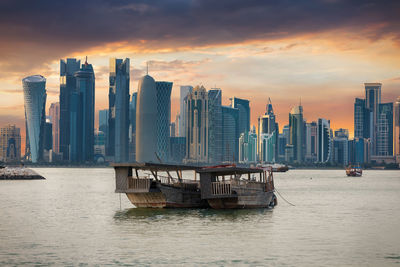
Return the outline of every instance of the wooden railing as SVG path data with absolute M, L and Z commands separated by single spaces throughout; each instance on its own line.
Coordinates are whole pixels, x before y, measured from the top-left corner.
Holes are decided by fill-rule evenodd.
M 132 189 L 136 191 L 139 191 L 148 192 L 150 188 L 151 180 L 152 179 L 146 178 L 142 178 L 128 177 L 128 189 Z
M 157 175 L 157 176 L 161 183 L 162 184 L 172 185 L 177 187 L 181 187 L 185 189 L 193 190 L 197 189 L 200 185 L 199 181 L 196 181 L 187 179 L 183 179 L 179 180 L 178 178 L 165 176 Z
M 231 180 L 232 187 L 237 188 L 253 189 L 260 190 L 264 190 L 265 186 L 265 183 L 263 182 L 254 181 L 242 180 Z
M 212 194 L 215 195 L 231 195 L 232 191 L 231 190 L 231 185 L 230 183 L 218 182 L 212 182 Z

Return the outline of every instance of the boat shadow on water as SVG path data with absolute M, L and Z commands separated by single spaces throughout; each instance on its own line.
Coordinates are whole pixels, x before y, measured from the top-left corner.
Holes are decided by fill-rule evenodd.
M 150 220 L 164 220 L 184 218 L 192 217 L 195 218 L 202 218 L 210 220 L 227 220 L 231 221 L 240 220 L 245 220 L 255 218 L 260 216 L 272 216 L 274 210 L 269 208 L 251 209 L 226 209 L 222 210 L 208 209 L 160 209 L 138 208 L 131 208 L 129 209 L 122 210 L 115 212 L 114 217 L 115 221 L 123 221 Z

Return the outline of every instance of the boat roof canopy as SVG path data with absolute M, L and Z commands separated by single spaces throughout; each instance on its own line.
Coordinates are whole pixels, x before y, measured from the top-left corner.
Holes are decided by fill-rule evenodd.
M 215 175 L 223 175 L 242 174 L 257 173 L 261 173 L 265 170 L 262 168 L 256 168 L 236 167 L 221 167 L 219 168 L 203 168 L 199 170 L 196 171 L 199 173 L 211 173 Z
M 202 168 L 201 166 L 182 165 L 172 164 L 151 163 L 145 162 L 147 163 L 114 163 L 110 164 L 115 168 L 120 167 L 130 167 L 139 170 L 145 170 L 162 171 L 166 171 L 187 170 L 196 170 L 196 171 Z

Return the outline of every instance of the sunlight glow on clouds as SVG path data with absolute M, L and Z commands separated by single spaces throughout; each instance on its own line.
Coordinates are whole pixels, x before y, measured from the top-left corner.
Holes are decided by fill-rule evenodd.
M 131 92 L 137 91 L 137 80 L 144 74 L 149 61 L 149 72 L 155 79 L 173 82 L 171 119 L 174 120 L 178 110 L 179 86 L 203 84 L 207 89 L 217 87 L 223 90 L 223 104 L 229 104 L 229 98 L 234 96 L 250 99 L 252 124 L 256 124 L 257 117 L 264 113 L 267 101 L 270 96 L 281 127 L 287 123 L 289 110 L 301 100 L 304 107 L 305 118 L 310 121 L 322 117 L 331 120 L 332 128 L 353 128 L 353 103 L 355 97 L 364 97 L 363 82 L 383 82 L 382 93 L 383 101 L 393 101 L 400 93 L 400 47 L 399 18 L 400 4 L 393 1 L 377 1 L 365 4 L 354 1 L 291 1 L 273 4 L 262 1 L 217 1 L 155 1 L 151 4 L 140 1 L 88 1 L 81 3 L 81 9 L 72 11 L 73 3 L 39 1 L 34 6 L 26 2 L 24 8 L 11 1 L 0 2 L 0 33 L 3 37 L 0 42 L 0 123 L 15 122 L 19 127 L 24 128 L 24 114 L 21 78 L 34 74 L 41 74 L 46 77 L 48 94 L 47 104 L 58 101 L 59 83 L 59 62 L 60 58 L 75 57 L 84 61 L 85 55 L 94 67 L 96 78 L 96 110 L 108 108 L 108 66 L 110 57 L 131 58 Z M 37 8 L 45 5 L 45 10 Z

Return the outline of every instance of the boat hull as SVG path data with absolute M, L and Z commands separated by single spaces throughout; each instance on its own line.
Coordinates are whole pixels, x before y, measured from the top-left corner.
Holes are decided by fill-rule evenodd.
M 131 193 L 125 193 L 133 205 L 139 208 L 205 208 L 209 207 L 207 201 L 201 199 L 201 195 L 199 190 L 190 190 L 170 185 L 166 185 L 158 183 L 156 188 L 153 192 Z
M 346 175 L 350 177 L 361 177 L 362 175 L 362 171 L 356 171 L 350 170 L 346 170 Z
M 262 192 L 255 194 L 249 194 L 226 198 L 220 198 L 208 199 L 208 203 L 211 208 L 218 209 L 228 209 L 261 208 L 265 208 L 272 207 L 271 203 L 273 203 L 274 199 L 274 192 L 270 191 L 271 192 Z

